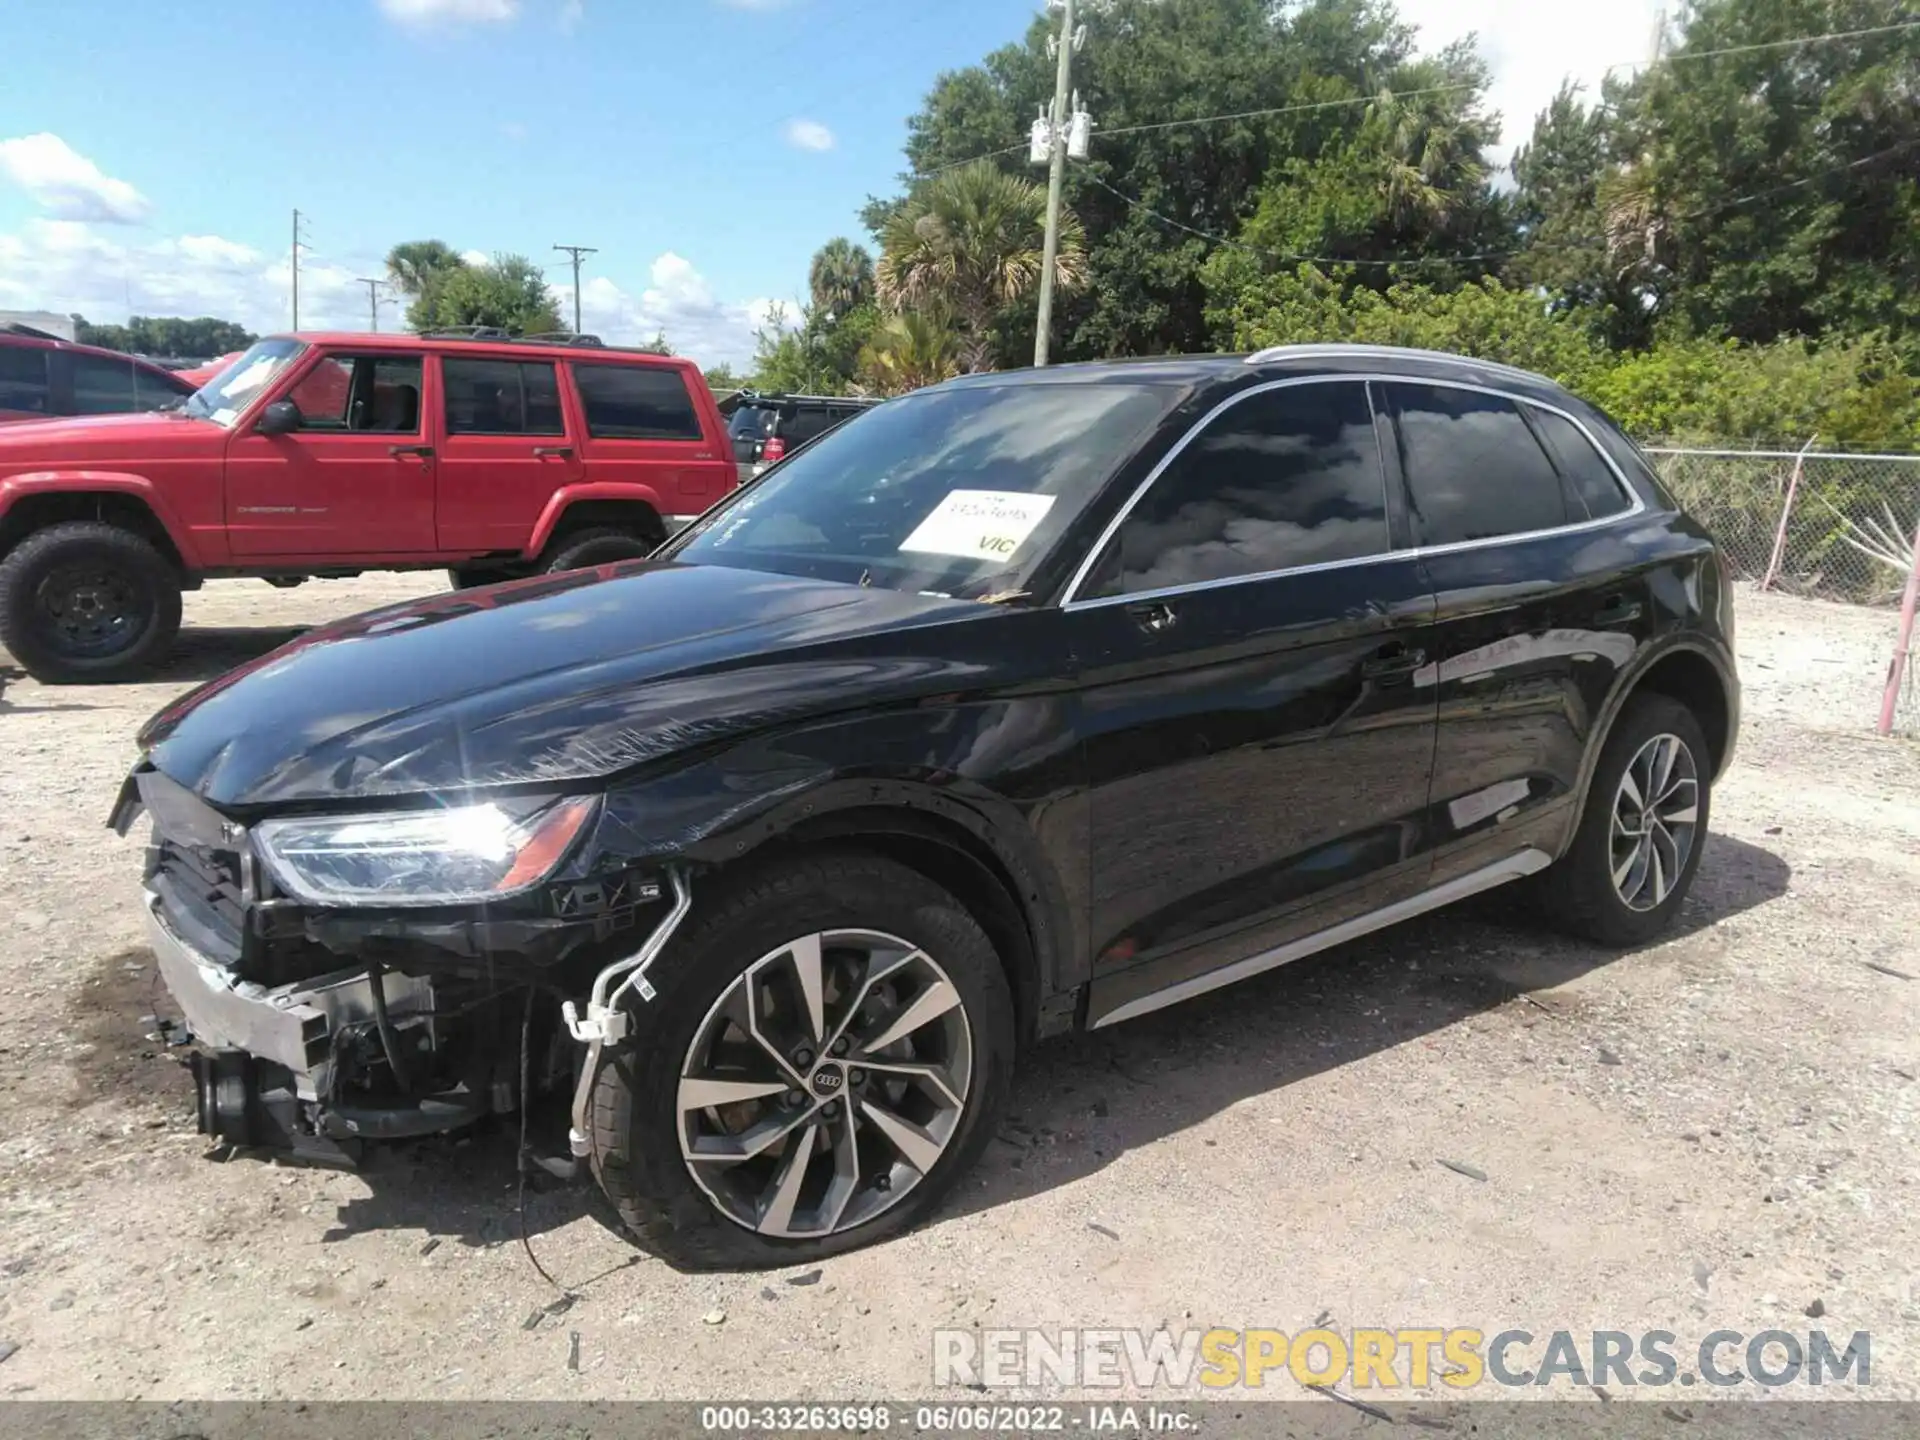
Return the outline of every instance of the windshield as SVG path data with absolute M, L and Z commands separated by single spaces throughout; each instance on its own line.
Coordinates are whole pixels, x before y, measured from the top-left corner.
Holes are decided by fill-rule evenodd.
M 831 432 L 706 517 L 666 553 L 681 560 L 975 598 L 1020 589 L 1024 576 L 1184 392 L 1176 387 L 1118 383 L 1030 383 L 928 390 L 889 402 Z
M 240 412 L 300 355 L 305 347 L 301 341 L 287 338 L 261 340 L 244 352 L 185 401 L 186 414 L 231 427 Z

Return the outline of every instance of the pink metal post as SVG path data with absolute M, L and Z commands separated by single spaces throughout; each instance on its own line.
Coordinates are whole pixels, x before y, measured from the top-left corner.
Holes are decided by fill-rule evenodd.
M 1777 576 L 1783 555 L 1788 526 L 1803 468 L 1805 458 L 1817 436 L 1810 439 L 1797 456 L 1779 519 L 1775 542 L 1767 569 L 1759 588 L 1763 592 L 1768 591 Z
M 1920 524 L 1916 524 L 1910 567 L 1904 591 L 1895 647 L 1890 663 L 1887 683 L 1878 724 L 1878 733 L 1883 736 L 1891 735 L 1905 669 L 1910 658 L 1916 611 L 1916 602 L 1920 600 Z

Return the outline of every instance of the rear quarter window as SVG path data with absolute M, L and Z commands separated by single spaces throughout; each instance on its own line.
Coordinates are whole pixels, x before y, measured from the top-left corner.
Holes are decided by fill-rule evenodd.
M 571 366 L 586 418 L 588 434 L 595 438 L 699 441 L 704 438 L 698 413 L 681 370 L 659 366 L 577 363 Z
M 49 411 L 50 399 L 47 351 L 36 346 L 0 345 L 0 412 L 13 412 L 17 414 L 44 415 Z

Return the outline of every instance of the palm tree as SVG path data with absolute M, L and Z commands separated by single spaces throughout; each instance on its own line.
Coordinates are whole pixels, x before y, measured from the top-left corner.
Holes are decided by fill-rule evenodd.
M 861 378 L 877 393 L 896 395 L 950 378 L 959 372 L 959 343 L 946 315 L 937 307 L 892 314 L 877 328 L 859 357 Z
M 888 219 L 881 233 L 882 256 L 875 274 L 880 298 L 895 309 L 941 303 L 955 316 L 960 330 L 960 356 L 966 372 L 987 369 L 991 354 L 993 320 L 1001 309 L 1024 298 L 1037 287 L 1042 267 L 1046 200 L 1045 188 L 997 169 L 990 161 L 979 161 L 924 180 Z M 1062 208 L 1054 279 L 1057 287 L 1071 290 L 1086 274 L 1085 234 L 1076 216 Z
M 1404 227 L 1418 225 L 1443 229 L 1460 205 L 1483 186 L 1488 171 L 1479 151 L 1486 142 L 1486 122 L 1443 101 L 1421 96 L 1413 100 L 1397 99 L 1384 90 L 1369 107 L 1364 125 L 1376 138 L 1380 161 L 1379 191 L 1391 223 Z
M 466 266 L 461 255 L 444 242 L 436 239 L 399 243 L 389 251 L 385 261 L 389 279 L 394 288 L 404 295 L 415 297 L 422 295 L 430 283 L 448 272 Z
M 862 247 L 843 237 L 836 237 L 825 244 L 815 254 L 810 265 L 809 280 L 812 303 L 817 310 L 841 316 L 872 299 L 874 283 L 874 266 L 870 254 Z

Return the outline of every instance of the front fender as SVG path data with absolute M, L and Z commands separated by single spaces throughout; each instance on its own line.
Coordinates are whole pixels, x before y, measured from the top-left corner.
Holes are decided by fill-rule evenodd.
M 190 571 L 209 563 L 181 516 L 177 513 L 162 490 L 145 477 L 135 473 L 104 470 L 63 468 L 19 473 L 0 480 L 0 522 L 20 501 L 39 494 L 69 494 L 106 493 L 129 496 L 139 501 L 153 515 Z

